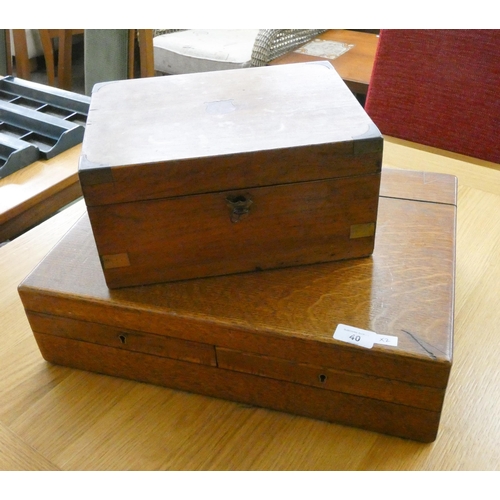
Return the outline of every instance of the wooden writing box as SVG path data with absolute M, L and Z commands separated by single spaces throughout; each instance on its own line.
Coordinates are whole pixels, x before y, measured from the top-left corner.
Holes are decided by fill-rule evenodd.
M 20 295 L 43 358 L 53 363 L 232 400 L 426 442 L 435 440 L 452 361 L 455 250 L 456 178 L 447 175 L 387 170 L 383 175 L 375 252 L 368 258 L 267 271 L 110 290 L 105 283 L 87 216 L 80 220 L 19 287 Z M 398 338 L 397 347 L 378 344 L 369 349 L 332 338 L 339 323 Z
M 82 149 L 79 176 L 106 281 L 110 288 L 219 275 L 368 256 L 373 250 L 378 201 L 383 140 L 378 130 L 333 68 L 327 63 L 308 63 L 121 81 L 101 84 L 94 89 Z

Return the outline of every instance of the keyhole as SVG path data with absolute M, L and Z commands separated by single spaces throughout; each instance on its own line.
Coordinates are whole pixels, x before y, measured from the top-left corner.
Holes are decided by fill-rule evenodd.
M 126 344 L 126 336 L 124 335 L 119 335 L 120 342 L 123 344 Z
M 318 378 L 321 383 L 325 383 L 327 379 L 327 376 L 323 374 L 320 374 Z
M 240 204 L 244 205 L 247 201 L 246 197 L 242 195 L 238 195 L 230 199 L 230 202 L 234 204 Z
M 250 210 L 250 207 L 253 203 L 252 199 L 248 196 L 242 195 L 235 195 L 233 196 L 228 196 L 226 199 L 227 205 L 231 208 L 231 213 L 230 218 L 233 223 L 239 222 L 241 218 L 247 216 Z

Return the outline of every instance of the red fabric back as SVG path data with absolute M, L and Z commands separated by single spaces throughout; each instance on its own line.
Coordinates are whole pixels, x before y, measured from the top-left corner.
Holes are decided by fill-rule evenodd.
M 500 163 L 500 30 L 381 30 L 375 62 L 365 106 L 367 112 L 383 134 L 392 136 L 494 162 Z

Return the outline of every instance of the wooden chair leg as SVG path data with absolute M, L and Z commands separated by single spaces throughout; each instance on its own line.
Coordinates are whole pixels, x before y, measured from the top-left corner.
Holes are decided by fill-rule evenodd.
M 139 41 L 140 63 L 140 73 L 141 77 L 150 77 L 154 76 L 154 68 L 153 45 L 153 29 L 139 29 L 138 32 Z
M 26 37 L 26 33 L 24 29 L 14 29 L 12 30 L 14 45 L 15 55 L 16 69 L 16 73 L 17 77 L 28 80 L 30 80 L 30 67 L 28 55 L 28 51 Z
M 39 31 L 43 49 L 46 67 L 48 82 L 49 86 L 55 86 L 55 66 L 54 51 L 53 47 L 52 38 L 50 35 L 49 30 L 45 29 L 40 29 Z
M 60 29 L 58 32 L 59 42 L 58 65 L 58 76 L 59 88 L 67 90 L 71 90 L 72 86 L 72 41 L 73 35 L 72 30 L 66 29 Z

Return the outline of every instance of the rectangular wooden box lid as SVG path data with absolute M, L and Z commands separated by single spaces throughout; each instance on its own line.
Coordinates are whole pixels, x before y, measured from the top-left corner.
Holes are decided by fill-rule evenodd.
M 80 178 L 87 205 L 96 205 L 143 199 L 149 199 L 250 187 L 363 174 L 380 171 L 382 144 L 381 134 L 350 91 L 329 63 L 305 63 L 300 64 L 159 77 L 103 83 L 93 90 L 79 168 Z
M 384 171 L 375 252 L 369 258 L 288 269 L 115 290 L 109 290 L 104 281 L 88 219 L 84 217 L 25 280 L 19 288 L 26 310 L 213 345 L 223 348 L 302 363 L 444 389 L 447 384 L 452 358 L 455 250 L 456 179 L 438 174 Z M 338 323 L 398 338 L 397 346 L 375 345 L 370 349 L 335 340 L 333 335 Z

